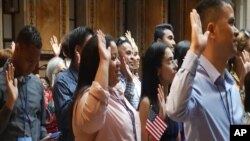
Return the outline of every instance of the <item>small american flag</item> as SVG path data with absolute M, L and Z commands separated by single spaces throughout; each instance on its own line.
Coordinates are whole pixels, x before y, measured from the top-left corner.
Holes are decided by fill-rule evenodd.
M 150 109 L 147 121 L 146 122 L 146 127 L 145 125 L 146 130 L 149 134 L 153 136 L 153 138 L 157 141 L 159 141 L 162 135 L 167 127 L 167 124 L 153 111 L 150 107 Z

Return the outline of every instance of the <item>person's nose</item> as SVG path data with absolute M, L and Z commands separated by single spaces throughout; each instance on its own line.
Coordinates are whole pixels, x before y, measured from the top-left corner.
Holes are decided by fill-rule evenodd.
M 234 25 L 234 35 L 236 38 L 239 34 L 239 31 Z

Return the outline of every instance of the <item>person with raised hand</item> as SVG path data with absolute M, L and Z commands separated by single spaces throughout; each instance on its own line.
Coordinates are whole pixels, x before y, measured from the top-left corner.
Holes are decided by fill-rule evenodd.
M 125 35 L 128 40 L 131 44 L 132 48 L 132 52 L 133 52 L 131 59 L 132 64 L 130 66 L 129 70 L 131 71 L 132 75 L 133 82 L 135 86 L 133 90 L 135 92 L 133 93 L 125 93 L 125 96 L 131 104 L 136 109 L 138 109 L 139 101 L 140 101 L 141 91 L 141 82 L 138 73 L 140 65 L 140 60 L 139 51 L 137 46 L 135 42 L 133 36 L 132 38 L 131 33 L 132 32 L 129 31 L 125 32 Z M 132 95 L 133 94 L 135 95 Z
M 63 133 L 62 134 L 59 139 L 59 141 L 73 141 L 74 137 L 71 124 L 71 114 L 70 114 L 73 102 L 73 98 L 77 86 L 79 69 L 80 61 L 80 55 L 89 39 L 93 36 L 94 33 L 92 29 L 88 27 L 82 26 L 83 27 L 78 27 L 75 29 L 71 31 L 66 39 L 67 42 L 68 40 L 69 58 L 70 56 L 71 62 L 69 68 L 57 74 L 56 78 L 54 82 L 53 91 L 53 98 L 55 107 L 55 111 L 59 130 Z
M 42 46 L 42 40 L 39 32 L 34 26 L 28 25 L 22 28 L 18 34 L 17 38 L 15 42 L 15 49 L 12 57 L 5 62 L 4 66 L 0 68 L 0 133 L 0 137 L 2 141 L 31 140 L 37 141 L 45 137 L 47 133 L 45 126 L 45 116 L 44 99 L 43 95 L 44 89 L 42 84 L 39 78 L 32 73 L 35 69 L 40 59 L 41 50 Z
M 238 30 L 235 26 L 234 10 L 233 10 L 231 1 L 227 0 L 201 0 L 196 8 L 190 14 L 191 25 L 192 29 L 190 50 L 187 53 L 182 66 L 177 73 L 173 81 L 167 101 L 167 115 L 174 120 L 184 122 L 185 132 L 188 141 L 200 140 L 204 141 L 219 140 L 229 140 L 230 134 L 230 125 L 239 124 L 243 124 L 243 109 L 239 92 L 232 77 L 226 68 L 227 61 L 237 53 L 236 38 L 238 34 Z
M 155 42 L 148 48 L 145 54 L 142 65 L 142 90 L 139 107 L 139 112 L 141 121 L 142 137 L 142 141 L 151 141 L 155 139 L 158 140 L 158 139 L 162 141 L 167 140 L 177 140 L 179 133 L 179 124 L 168 117 L 166 113 L 166 99 L 169 93 L 169 88 L 173 80 L 178 68 L 177 62 L 174 60 L 174 56 L 171 48 L 164 43 L 160 42 Z M 167 129 L 154 127 L 154 132 L 160 132 L 156 138 L 147 127 L 148 121 L 151 119 L 149 115 L 153 112 L 161 118 L 163 123 L 167 124 Z
M 73 110 L 72 125 L 76 141 L 101 141 L 105 140 L 114 141 L 141 141 L 140 132 L 140 122 L 138 114 L 124 96 L 124 93 L 118 90 L 115 86 L 120 81 L 120 66 L 121 64 L 118 58 L 118 50 L 115 43 L 112 39 L 106 37 L 105 41 L 104 35 L 99 29 L 96 35 L 91 38 L 86 45 L 81 55 L 81 61 L 79 72 L 79 79 L 75 97 Z

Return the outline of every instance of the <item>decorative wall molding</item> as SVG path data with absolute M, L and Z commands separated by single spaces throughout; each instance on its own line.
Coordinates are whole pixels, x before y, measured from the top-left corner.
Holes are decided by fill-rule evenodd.
M 68 3 L 67 4 L 68 0 L 60 0 L 60 24 L 61 22 L 60 27 L 60 38 L 63 38 L 65 34 L 67 34 L 69 31 L 69 9 L 68 5 L 67 7 Z
M 25 21 L 24 19 L 25 25 L 36 25 L 36 14 L 35 14 L 37 9 L 36 6 L 36 0 L 24 0 L 24 10 L 27 10 L 23 12 L 25 13 L 24 15 Z

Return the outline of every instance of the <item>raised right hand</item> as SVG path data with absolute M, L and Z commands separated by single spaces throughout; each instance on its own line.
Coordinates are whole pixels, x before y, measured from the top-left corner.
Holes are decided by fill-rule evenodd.
M 125 34 L 126 38 L 128 39 L 131 44 L 133 48 L 138 46 L 136 44 L 134 40 L 135 39 L 131 36 L 131 32 L 130 31 L 126 31 Z
M 121 65 L 121 69 L 125 76 L 128 82 L 131 82 L 133 79 L 133 75 L 131 71 L 127 62 L 128 62 L 126 58 L 124 57 L 120 59 Z
M 106 46 L 106 42 L 104 33 L 100 30 L 97 30 L 98 46 L 99 53 L 100 57 L 100 61 L 106 61 L 104 60 L 109 61 L 111 60 L 111 55 L 110 46 L 107 50 Z
M 16 78 L 14 78 L 14 67 L 12 63 L 8 65 L 8 69 L 6 71 L 6 77 L 5 75 L 6 79 L 7 93 L 8 94 L 7 97 L 6 103 L 8 108 L 12 109 L 15 103 L 18 96 L 18 83 Z
M 61 49 L 61 44 L 58 44 L 58 41 L 56 36 L 54 35 L 53 35 L 50 40 L 50 43 L 51 45 L 55 56 L 59 56 Z
M 192 31 L 191 36 L 191 43 L 190 50 L 198 55 L 202 55 L 201 54 L 205 48 L 207 41 L 209 33 L 209 31 L 206 31 L 203 35 L 202 28 L 200 17 L 196 10 L 194 8 L 190 13 L 190 18 Z

